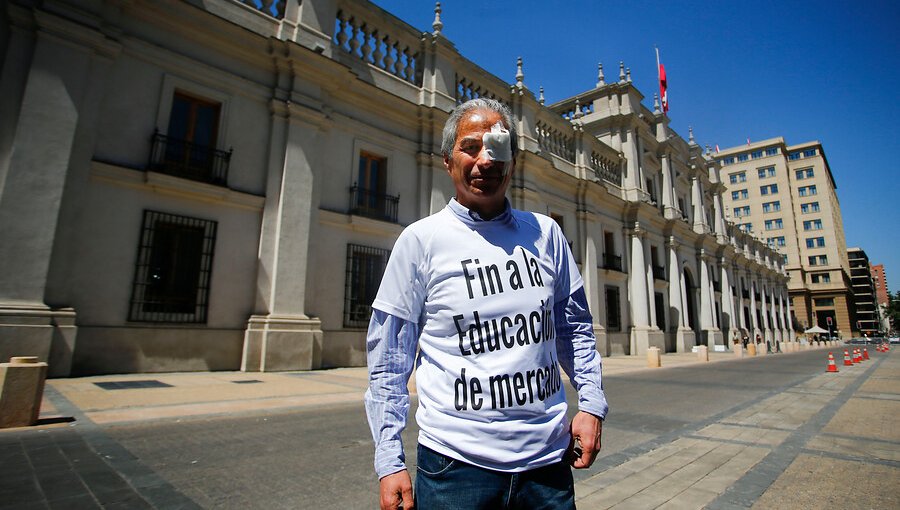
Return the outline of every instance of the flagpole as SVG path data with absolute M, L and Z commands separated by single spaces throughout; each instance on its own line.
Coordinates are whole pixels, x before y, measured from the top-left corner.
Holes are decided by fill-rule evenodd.
M 659 72 L 660 68 L 660 61 L 658 48 L 655 44 L 654 46 L 656 55 L 656 65 L 657 69 L 658 81 L 659 83 L 661 77 Z

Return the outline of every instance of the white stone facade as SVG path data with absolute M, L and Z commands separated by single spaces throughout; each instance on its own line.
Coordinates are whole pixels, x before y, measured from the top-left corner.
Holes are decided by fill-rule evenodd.
M 492 96 L 510 105 L 518 126 L 521 152 L 509 195 L 514 207 L 550 214 L 562 224 L 583 274 L 602 355 L 643 355 L 650 346 L 682 352 L 700 344 L 724 348 L 741 335 L 783 342 L 792 338 L 785 268 L 777 253 L 725 220 L 719 164 L 695 143 L 672 132 L 664 115 L 646 108 L 626 73 L 572 98 L 547 106 L 526 85 L 522 65 L 510 84 L 467 61 L 442 34 L 438 17 L 431 32 L 422 33 L 368 2 L 355 0 L 284 0 L 272 2 L 209 0 L 199 4 L 173 0 L 98 3 L 86 0 L 10 1 L 0 15 L 0 255 L 0 356 L 34 355 L 50 362 L 50 375 L 199 370 L 292 370 L 365 364 L 366 301 L 380 278 L 379 267 L 404 226 L 443 207 L 454 192 L 440 158 L 440 132 L 451 108 L 472 96 Z

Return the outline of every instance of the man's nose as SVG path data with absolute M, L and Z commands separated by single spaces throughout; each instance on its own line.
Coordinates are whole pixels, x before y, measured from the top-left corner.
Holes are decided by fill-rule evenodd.
M 483 169 L 487 169 L 493 166 L 495 161 L 489 154 L 486 148 L 482 148 L 478 155 L 476 159 L 476 164 L 479 168 Z

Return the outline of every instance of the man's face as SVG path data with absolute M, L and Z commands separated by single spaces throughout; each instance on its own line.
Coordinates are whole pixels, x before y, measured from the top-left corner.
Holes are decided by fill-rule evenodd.
M 450 158 L 444 157 L 444 164 L 454 183 L 457 202 L 484 217 L 494 217 L 504 209 L 505 192 L 509 184 L 515 161 L 504 162 L 491 160 L 483 149 L 483 134 L 491 131 L 491 126 L 503 120 L 500 114 L 490 110 L 474 110 L 463 117 L 458 124 L 457 135 Z M 504 167 L 510 164 L 510 171 L 504 175 Z

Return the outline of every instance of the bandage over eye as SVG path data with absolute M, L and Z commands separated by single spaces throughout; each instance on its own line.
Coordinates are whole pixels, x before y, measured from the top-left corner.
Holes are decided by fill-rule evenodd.
M 511 140 L 509 131 L 504 128 L 501 122 L 498 122 L 491 127 L 490 132 L 485 132 L 482 138 L 483 144 L 483 148 L 488 158 L 493 161 L 508 162 L 512 160 Z

